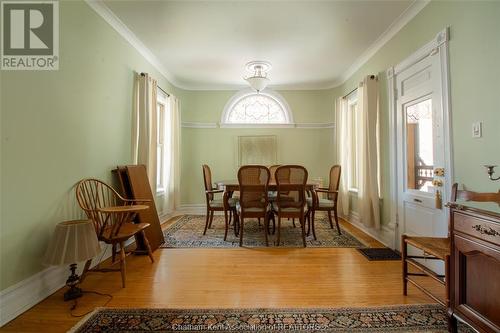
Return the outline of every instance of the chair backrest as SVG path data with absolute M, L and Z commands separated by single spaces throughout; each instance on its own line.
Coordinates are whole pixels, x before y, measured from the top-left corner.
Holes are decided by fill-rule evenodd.
M 76 187 L 76 194 L 77 200 L 80 206 L 84 211 L 89 219 L 93 221 L 96 232 L 101 237 L 104 228 L 111 226 L 118 222 L 107 215 L 98 211 L 99 207 L 100 208 L 124 205 L 124 200 L 112 187 L 97 179 L 88 178 L 90 179 L 84 179 L 79 182 Z
M 243 215 L 247 209 L 252 208 L 266 212 L 268 204 L 268 194 L 267 189 L 270 178 L 270 173 L 267 167 L 258 165 L 250 165 L 246 166 L 242 166 L 238 172 L 238 179 L 240 191 L 240 198 L 239 200 Z
M 202 166 L 204 181 L 205 191 L 212 191 L 213 189 L 212 179 L 211 170 L 209 166 L 205 164 Z M 209 200 L 213 200 L 214 196 L 213 193 L 208 193 L 207 195 L 207 199 Z
M 329 185 L 328 190 L 331 191 L 338 191 L 340 182 L 341 172 L 341 166 L 339 165 L 335 165 L 331 167 L 329 175 Z M 337 201 L 338 195 L 338 193 L 332 194 L 328 194 L 328 199 L 330 200 Z
M 492 202 L 496 203 L 500 205 L 500 191 L 496 193 L 494 192 L 486 193 L 482 193 L 465 190 L 458 190 L 458 183 L 454 183 L 452 187 L 451 201 L 454 202 L 459 199 L 466 201 L 485 202 Z
M 279 210 L 286 208 L 299 208 L 303 210 L 306 203 L 305 188 L 308 177 L 308 172 L 304 167 L 297 165 L 284 165 L 277 169 L 275 174 L 277 187 L 277 198 L 276 202 Z
M 275 174 L 276 170 L 282 165 L 273 165 L 269 167 L 270 177 L 270 182 L 274 182 L 276 181 L 275 178 Z

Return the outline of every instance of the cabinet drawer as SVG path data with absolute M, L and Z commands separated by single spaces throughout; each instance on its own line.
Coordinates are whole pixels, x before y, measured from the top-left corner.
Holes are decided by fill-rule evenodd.
M 470 215 L 454 211 L 453 220 L 454 230 L 458 231 L 489 242 L 500 246 L 500 224 L 496 223 L 480 218 Z

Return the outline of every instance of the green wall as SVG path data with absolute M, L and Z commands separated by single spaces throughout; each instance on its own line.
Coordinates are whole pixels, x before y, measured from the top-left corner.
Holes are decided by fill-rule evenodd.
M 151 73 L 163 88 L 172 91 L 172 87 L 140 54 L 85 3 L 60 1 L 60 69 L 56 71 L 1 71 L 1 162 L 0 285 L 2 290 L 36 273 L 44 268 L 41 261 L 55 224 L 63 220 L 79 217 L 81 213 L 75 201 L 73 185 L 81 178 L 93 176 L 110 182 L 110 170 L 117 165 L 131 163 L 131 124 L 133 77 L 134 71 Z
M 382 183 L 384 200 L 383 209 L 383 223 L 389 223 L 389 158 L 387 80 L 385 72 L 388 68 L 399 63 L 435 37 L 437 33 L 446 27 L 450 27 L 449 58 L 451 89 L 451 102 L 454 163 L 454 180 L 472 189 L 479 191 L 497 191 L 500 183 L 488 181 L 483 164 L 500 164 L 500 111 L 498 95 L 500 91 L 500 1 L 433 1 L 428 5 L 393 38 L 386 44 L 363 66 L 338 89 L 337 97 L 351 91 L 366 74 L 378 74 L 380 82 L 381 140 Z M 476 121 L 483 121 L 483 137 L 475 140 L 471 137 L 472 123 Z
M 203 204 L 205 201 L 201 165 L 205 163 L 212 167 L 213 180 L 230 179 L 236 179 L 238 167 L 237 154 L 237 137 L 247 135 L 277 135 L 278 160 L 280 164 L 302 164 L 308 169 L 310 179 L 321 177 L 326 180 L 329 169 L 335 160 L 335 150 L 334 128 L 314 129 L 288 128 L 248 128 L 244 129 L 226 128 L 201 129 L 197 128 L 182 128 L 182 151 L 181 204 Z M 334 121 L 334 107 L 333 90 L 322 90 L 318 91 L 279 91 L 289 104 L 296 123 L 330 123 Z M 183 91 L 182 122 L 206 122 L 219 123 L 226 103 L 237 91 Z

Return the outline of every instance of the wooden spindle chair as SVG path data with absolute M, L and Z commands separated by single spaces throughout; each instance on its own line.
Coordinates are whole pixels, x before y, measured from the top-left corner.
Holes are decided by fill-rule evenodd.
M 239 245 L 243 246 L 244 222 L 245 218 L 264 218 L 264 230 L 266 246 L 268 246 L 269 214 L 268 186 L 270 178 L 270 171 L 264 166 L 254 165 L 241 167 L 238 172 L 238 179 L 240 191 L 240 196 L 238 208 L 239 220 L 240 226 L 239 231 L 240 241 Z
M 305 214 L 306 198 L 305 189 L 308 176 L 308 172 L 304 167 L 296 165 L 287 165 L 279 167 L 276 171 L 275 176 L 277 187 L 277 198 L 273 205 L 275 206 L 274 211 L 276 211 L 278 216 L 278 231 L 276 244 L 280 246 L 281 220 L 283 218 L 293 219 L 297 218 L 299 220 L 301 228 L 303 242 L 303 246 L 306 247 L 305 228 Z
M 83 179 L 76 185 L 76 196 L 79 204 L 86 214 L 88 218 L 92 220 L 99 240 L 112 245 L 112 264 L 115 264 L 116 255 L 118 255 L 117 246 L 120 246 L 120 269 L 97 269 L 89 270 L 92 260 L 88 260 L 85 265 L 81 279 L 81 283 L 88 271 L 98 271 L 102 272 L 115 271 L 120 271 L 122 279 L 122 286 L 125 287 L 126 269 L 125 259 L 127 255 L 125 248 L 125 242 L 129 239 L 139 233 L 143 238 L 150 259 L 153 264 L 154 260 L 149 242 L 144 231 L 151 224 L 147 223 L 133 223 L 138 212 L 150 208 L 144 204 L 150 201 L 146 199 L 125 199 L 111 187 L 105 183 L 97 179 Z
M 308 210 L 306 214 L 306 217 L 308 221 L 308 226 L 307 235 L 309 235 L 311 230 L 314 238 L 316 241 L 315 224 L 315 213 L 318 211 L 327 211 L 330 226 L 333 230 L 332 211 L 334 215 L 337 231 L 340 236 L 341 232 L 339 222 L 337 209 L 338 195 L 338 191 L 340 182 L 341 170 L 341 165 L 335 165 L 330 169 L 329 178 L 329 184 L 328 188 L 318 188 L 312 191 L 312 196 L 306 199 Z M 319 197 L 321 193 L 326 193 L 328 197 L 324 198 Z

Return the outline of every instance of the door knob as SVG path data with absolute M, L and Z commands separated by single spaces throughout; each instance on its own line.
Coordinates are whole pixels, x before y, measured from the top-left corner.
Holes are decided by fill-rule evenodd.
M 434 176 L 439 177 L 444 177 L 445 173 L 445 169 L 443 168 L 435 168 L 434 171 Z

